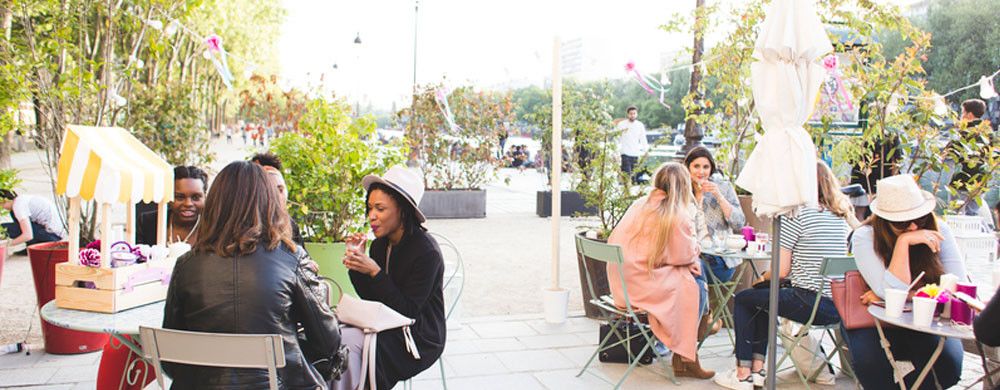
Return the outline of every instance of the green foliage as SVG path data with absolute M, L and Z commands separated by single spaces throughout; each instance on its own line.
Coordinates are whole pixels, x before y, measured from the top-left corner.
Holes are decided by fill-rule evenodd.
M 134 135 L 147 146 L 158 153 L 171 165 L 185 165 L 206 166 L 215 158 L 209 147 L 210 142 L 208 133 L 204 127 L 204 123 L 199 120 L 197 107 L 193 103 L 192 88 L 184 84 L 175 83 L 161 86 L 139 87 L 134 91 L 132 109 L 126 120 L 125 127 L 131 129 Z
M 272 142 L 271 151 L 280 157 L 285 169 L 284 176 L 289 189 L 290 214 L 300 224 L 304 238 L 310 242 L 339 242 L 352 233 L 363 231 L 365 223 L 365 192 L 360 184 L 364 176 L 371 174 L 382 175 L 389 167 L 402 163 L 404 154 L 402 145 L 381 146 L 376 138 L 374 118 L 368 117 L 353 119 L 349 116 L 351 106 L 342 100 L 329 101 L 322 98 L 309 100 L 298 131 L 284 133 Z
M 1000 23 L 997 18 L 997 10 L 1000 10 L 1000 0 L 941 0 L 932 2 L 926 20 L 917 23 L 932 34 L 931 47 L 926 65 L 929 88 L 942 92 L 949 91 L 978 81 L 981 76 L 993 74 L 1000 63 Z M 977 89 L 970 89 L 954 96 L 955 102 L 970 98 L 979 98 Z
M 415 109 L 399 113 L 406 118 L 406 139 L 410 148 L 419 156 L 421 167 L 424 173 L 425 188 L 435 190 L 455 190 L 480 189 L 494 178 L 502 160 L 495 158 L 495 151 L 499 146 L 499 137 L 507 131 L 507 127 L 514 121 L 512 95 L 493 92 L 479 92 L 470 87 L 463 87 L 453 90 L 447 97 L 457 128 L 451 129 L 434 95 L 441 85 L 426 85 L 418 88 L 418 92 L 414 99 Z M 411 117 L 410 112 L 416 112 Z

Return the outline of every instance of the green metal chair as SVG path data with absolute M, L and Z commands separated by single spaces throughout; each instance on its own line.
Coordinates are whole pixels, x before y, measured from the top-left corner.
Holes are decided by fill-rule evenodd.
M 780 367 L 785 360 L 791 357 L 792 352 L 798 347 L 801 340 L 809 335 L 811 330 L 820 329 L 833 341 L 835 347 L 831 353 L 820 350 L 818 355 L 815 351 L 809 351 L 818 356 L 822 356 L 826 364 L 809 373 L 804 373 L 796 364 L 792 365 L 805 388 L 809 389 L 809 381 L 814 380 L 827 365 L 840 368 L 845 374 L 853 378 L 854 376 L 849 364 L 842 364 L 838 367 L 831 360 L 837 352 L 841 352 L 841 356 L 846 356 L 846 340 L 842 337 L 836 337 L 834 332 L 839 333 L 841 328 L 840 323 L 825 325 L 817 325 L 813 324 L 823 292 L 823 286 L 817 294 L 809 320 L 802 324 L 797 334 L 790 336 L 778 332 L 783 340 L 791 342 L 791 347 L 786 346 L 784 355 L 777 362 L 776 367 Z M 827 281 L 833 278 L 842 277 L 846 272 L 858 269 L 854 257 L 830 257 L 823 259 L 820 269 L 820 275 Z M 822 345 L 823 337 L 817 345 Z
M 711 267 L 703 267 L 703 272 L 707 272 L 709 276 L 708 280 L 713 280 L 718 281 L 715 283 L 707 283 L 707 287 L 711 290 L 716 299 L 709 303 L 711 317 L 710 318 L 709 325 L 713 324 L 720 319 L 722 320 L 731 344 L 735 347 L 735 339 L 734 334 L 735 324 L 733 315 L 728 306 L 728 302 L 734 297 L 739 281 L 748 267 L 741 264 L 734 273 L 730 281 L 724 282 L 719 282 L 719 278 L 715 275 Z M 698 342 L 698 349 L 700 349 L 708 337 Z
M 625 300 L 625 308 L 616 307 L 614 300 L 610 295 L 598 296 L 595 291 L 594 284 L 588 269 L 587 261 L 583 261 L 587 282 L 587 287 L 594 298 L 588 302 L 600 309 L 611 330 L 600 342 L 597 348 L 577 375 L 578 378 L 585 372 L 600 352 L 623 345 L 629 354 L 629 366 L 618 382 L 613 384 L 615 389 L 619 389 L 627 378 L 639 363 L 639 357 L 644 355 L 654 344 L 656 340 L 648 324 L 643 323 L 640 319 L 635 308 L 631 304 L 624 277 L 623 268 L 624 259 L 620 247 L 586 239 L 578 235 L 575 238 L 577 249 L 584 257 L 605 263 L 612 264 L 618 268 L 619 280 Z M 619 324 L 636 324 L 640 333 L 626 337 L 618 331 Z M 644 344 L 637 356 L 632 354 L 631 344 L 634 340 Z M 671 369 L 666 372 L 666 377 L 674 383 L 678 384 Z M 619 341 L 608 344 L 612 336 L 616 336 Z M 607 382 L 612 383 L 601 376 L 594 375 Z

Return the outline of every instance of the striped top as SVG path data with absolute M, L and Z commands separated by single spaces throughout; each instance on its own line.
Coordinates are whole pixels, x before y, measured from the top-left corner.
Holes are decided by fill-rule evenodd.
M 799 208 L 797 216 L 783 218 L 781 226 L 780 243 L 781 248 L 792 250 L 792 264 L 789 278 L 793 286 L 815 291 L 823 290 L 824 296 L 830 296 L 830 289 L 822 289 L 823 281 L 820 271 L 823 258 L 828 257 L 844 256 L 848 253 L 847 237 L 851 229 L 844 219 L 829 212 L 810 207 Z

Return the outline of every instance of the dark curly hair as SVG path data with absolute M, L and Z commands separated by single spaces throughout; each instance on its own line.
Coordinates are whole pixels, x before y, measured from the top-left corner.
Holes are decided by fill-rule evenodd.
M 283 172 L 283 166 L 280 157 L 274 154 L 269 152 L 263 153 L 258 153 L 253 156 L 250 160 L 252 162 L 262 166 L 269 166 L 274 168 L 279 171 Z

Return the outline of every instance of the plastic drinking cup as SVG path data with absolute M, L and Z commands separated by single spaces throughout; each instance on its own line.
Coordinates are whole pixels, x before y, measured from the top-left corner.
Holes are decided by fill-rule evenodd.
M 897 318 L 901 316 L 908 295 L 908 291 L 899 289 L 885 289 L 885 301 L 886 315 L 891 318 Z
M 937 300 L 932 298 L 920 297 L 915 297 L 913 300 L 913 320 L 915 326 L 929 327 L 933 321 L 935 310 L 937 306 Z

